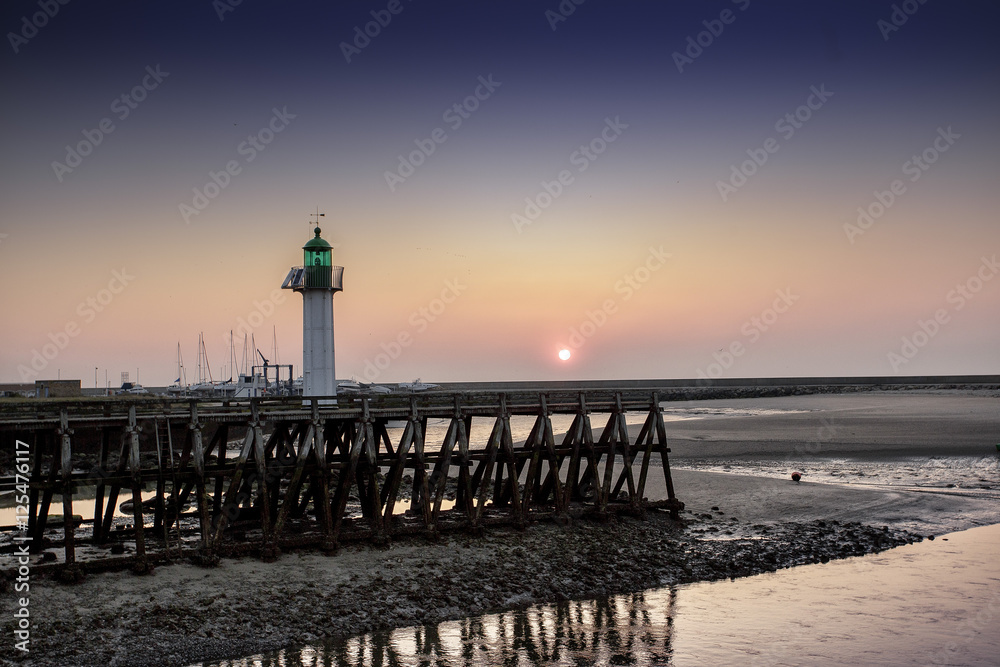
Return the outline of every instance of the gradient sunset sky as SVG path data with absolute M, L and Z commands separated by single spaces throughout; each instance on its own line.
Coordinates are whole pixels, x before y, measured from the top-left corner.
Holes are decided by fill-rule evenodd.
M 323 233 L 345 271 L 345 291 L 335 296 L 337 376 L 368 381 L 590 379 L 1000 373 L 1000 39 L 1000 9 L 994 1 L 715 2 L 430 2 L 101 2 L 4 2 L 0 67 L 4 93 L 0 221 L 0 382 L 81 377 L 84 388 L 129 371 L 147 386 L 174 382 L 179 341 L 190 381 L 194 380 L 198 334 L 204 332 L 214 377 L 227 376 L 230 330 L 240 354 L 245 329 L 269 358 L 275 330 L 281 363 L 301 365 L 301 296 L 276 290 L 312 234 L 310 213 L 320 208 Z

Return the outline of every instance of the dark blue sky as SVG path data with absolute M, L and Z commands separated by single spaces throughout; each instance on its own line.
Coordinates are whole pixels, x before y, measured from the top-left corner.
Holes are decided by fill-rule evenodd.
M 767 310 L 776 290 L 795 287 L 803 298 L 725 371 L 727 375 L 856 374 L 1000 371 L 995 342 L 1000 293 L 990 282 L 960 313 L 946 296 L 1000 246 L 996 223 L 999 134 L 1000 8 L 993 2 L 584 2 L 399 2 L 400 11 L 346 62 L 343 45 L 391 7 L 387 2 L 244 2 L 219 16 L 220 2 L 69 2 L 42 21 L 38 1 L 3 3 L 0 22 L 6 36 L 0 68 L 5 93 L 0 228 L 0 307 L 17 325 L 0 355 L 0 380 L 16 380 L 53 333 L 80 319 L 75 306 L 100 290 L 119 263 L 136 267 L 136 281 L 37 373 L 149 368 L 156 381 L 167 381 L 177 340 L 191 348 L 199 330 L 220 341 L 270 295 L 308 233 L 308 211 L 321 206 L 351 289 L 338 296 L 338 372 L 359 377 L 384 344 L 409 330 L 408 318 L 459 274 L 475 285 L 380 378 L 694 376 L 711 368 L 718 350 L 749 342 L 742 325 Z M 863 211 L 948 127 L 960 138 L 861 236 L 850 231 Z M 263 339 L 275 334 L 288 358 L 299 354 L 299 304 L 289 299 L 257 329 Z M 613 287 L 661 244 L 674 256 L 629 304 Z M 609 297 L 621 308 L 563 364 L 552 353 Z M 915 331 L 942 306 L 950 322 L 912 357 L 893 363 Z M 616 119 L 625 129 L 579 172 L 572 156 Z M 564 169 L 573 180 L 528 227 L 517 222 Z M 445 137 L 401 183 L 391 175 L 439 128 Z M 201 211 L 184 214 L 230 161 L 237 171 Z M 40 255 L 57 260 L 29 295 L 15 287 Z M 107 120 L 115 127 L 68 171 L 69 155 Z M 287 124 L 248 159 L 245 141 L 274 123 Z M 763 165 L 741 167 L 771 139 L 777 148 Z M 459 127 L 449 125 L 447 110 L 472 101 Z M 778 124 L 796 111 L 809 117 L 784 135 Z M 113 340 L 139 320 L 144 328 L 126 344 Z M 499 83 L 483 100 L 474 97 L 482 79 Z M 147 82 L 134 106 L 120 98 Z M 739 169 L 753 169 L 745 185 L 732 185 Z M 576 8 L 553 28 L 550 13 Z M 816 105 L 815 89 L 833 93 Z

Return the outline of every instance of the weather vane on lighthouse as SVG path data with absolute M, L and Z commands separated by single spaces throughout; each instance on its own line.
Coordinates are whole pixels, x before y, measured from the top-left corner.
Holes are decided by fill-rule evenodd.
M 326 216 L 317 209 L 311 216 L 315 218 L 314 236 L 303 247 L 304 258 L 303 266 L 291 268 L 281 287 L 302 293 L 303 299 L 303 396 L 336 396 L 334 340 L 333 293 L 343 290 L 343 267 L 332 265 L 332 246 L 320 236 L 319 218 Z
M 319 212 L 318 207 L 315 213 L 310 213 L 309 216 L 315 220 L 311 220 L 307 223 L 311 226 L 318 227 L 320 220 L 318 218 L 325 217 L 325 213 Z

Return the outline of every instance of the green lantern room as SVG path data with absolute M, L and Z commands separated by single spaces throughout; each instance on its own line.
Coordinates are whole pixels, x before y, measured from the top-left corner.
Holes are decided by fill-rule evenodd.
M 335 291 L 342 291 L 342 281 L 343 267 L 332 267 L 332 246 L 320 236 L 321 229 L 317 226 L 314 231 L 315 236 L 303 246 L 303 266 L 293 268 L 284 281 L 282 288 L 295 290 L 308 289 L 331 289 Z

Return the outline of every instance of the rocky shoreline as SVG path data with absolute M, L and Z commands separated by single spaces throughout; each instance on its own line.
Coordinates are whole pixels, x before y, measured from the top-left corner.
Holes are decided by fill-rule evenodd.
M 833 521 L 744 523 L 715 506 L 711 511 L 682 513 L 682 521 L 671 520 L 666 512 L 649 511 L 643 519 L 623 515 L 604 523 L 578 519 L 569 526 L 536 522 L 525 529 L 497 528 L 480 537 L 454 532 L 429 543 L 425 538 L 403 538 L 384 548 L 353 544 L 330 558 L 315 552 L 286 553 L 274 564 L 252 559 L 224 560 L 217 569 L 178 564 L 157 568 L 152 575 L 141 577 L 122 572 L 93 575 L 73 587 L 50 580 L 32 581 L 32 631 L 30 656 L 17 656 L 8 642 L 0 650 L 0 655 L 32 665 L 107 665 L 120 666 L 185 665 L 204 660 L 228 658 L 372 630 L 439 622 L 484 613 L 570 599 L 585 599 L 681 583 L 741 577 L 798 565 L 877 552 L 923 539 L 921 535 L 894 529 Z M 9 615 L 5 614 L 3 631 L 10 637 Z

